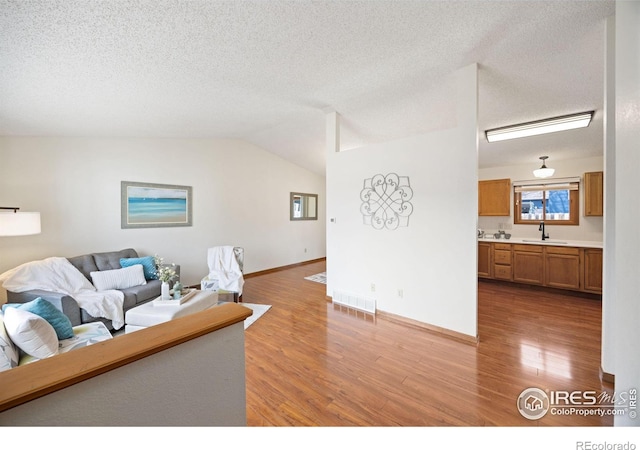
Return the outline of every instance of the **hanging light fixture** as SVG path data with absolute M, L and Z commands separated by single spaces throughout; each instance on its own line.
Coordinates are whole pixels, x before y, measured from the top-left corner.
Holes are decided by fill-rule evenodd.
M 38 234 L 41 232 L 40 212 L 17 212 L 21 208 L 13 207 L 0 207 L 0 210 L 8 210 L 12 212 L 0 211 L 0 236 L 18 236 Z
M 553 175 L 555 171 L 553 168 L 548 168 L 545 163 L 545 160 L 548 159 L 548 156 L 542 156 L 538 158 L 542 160 L 542 165 L 539 169 L 535 169 L 533 172 L 534 176 L 538 178 L 545 178 L 549 177 Z
M 586 127 L 591 123 L 594 111 L 580 113 L 546 119 L 514 125 L 488 130 L 484 131 L 488 142 L 493 142 L 548 133 Z

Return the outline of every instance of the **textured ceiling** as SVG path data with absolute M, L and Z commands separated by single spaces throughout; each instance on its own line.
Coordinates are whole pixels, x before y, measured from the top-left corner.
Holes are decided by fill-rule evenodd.
M 335 109 L 343 117 L 342 146 L 348 148 L 448 127 L 455 123 L 452 75 L 454 71 L 471 63 L 479 63 L 480 167 L 539 162 L 538 155 L 550 155 L 550 161 L 601 155 L 605 18 L 614 13 L 614 1 L 281 1 L 208 1 L 50 0 L 0 1 L 0 136 L 34 136 L 226 137 L 244 139 L 320 174 L 324 173 L 324 112 Z M 492 144 L 483 139 L 483 129 L 595 109 L 595 119 L 590 128 Z

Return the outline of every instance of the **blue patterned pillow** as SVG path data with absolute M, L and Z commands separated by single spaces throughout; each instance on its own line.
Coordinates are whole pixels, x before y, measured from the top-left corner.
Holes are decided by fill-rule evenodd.
M 133 265 L 139 264 L 143 266 L 144 275 L 146 280 L 153 280 L 157 279 L 155 261 L 154 257 L 148 256 L 149 257 L 129 258 L 120 258 L 120 264 L 122 268 L 129 267 Z
M 70 319 L 62 312 L 47 300 L 46 300 L 39 297 L 31 301 L 23 304 L 5 304 L 2 308 L 5 312 L 7 307 L 11 307 L 27 311 L 39 316 L 52 325 L 56 332 L 57 337 L 59 340 L 66 339 L 73 337 L 74 333 Z

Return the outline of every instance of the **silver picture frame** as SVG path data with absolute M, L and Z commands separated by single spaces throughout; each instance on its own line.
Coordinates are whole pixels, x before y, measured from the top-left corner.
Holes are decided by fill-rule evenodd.
M 192 226 L 192 186 L 187 186 L 141 182 L 121 181 L 121 229 L 137 228 L 176 227 Z

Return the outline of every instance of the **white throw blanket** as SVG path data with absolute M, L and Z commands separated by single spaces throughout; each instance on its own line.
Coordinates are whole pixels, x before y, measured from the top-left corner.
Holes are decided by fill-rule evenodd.
M 71 296 L 77 301 L 78 305 L 93 317 L 111 319 L 114 330 L 120 329 L 124 324 L 124 315 L 123 311 L 124 295 L 121 291 L 113 290 L 97 291 L 82 273 L 65 258 L 61 257 L 52 257 L 42 260 L 25 263 L 0 275 L 0 282 L 6 290 L 14 292 L 23 292 L 37 289 L 50 291 Z
M 220 289 L 237 292 L 241 295 L 244 282 L 243 276 L 233 250 L 233 246 L 223 246 L 208 248 L 208 263 L 209 271 L 208 279 L 218 279 Z

